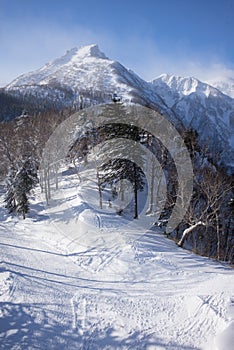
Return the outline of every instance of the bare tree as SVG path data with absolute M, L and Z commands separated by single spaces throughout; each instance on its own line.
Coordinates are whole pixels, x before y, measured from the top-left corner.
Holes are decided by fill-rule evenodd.
M 228 200 L 228 198 L 233 190 L 233 184 L 230 178 L 225 173 L 210 166 L 206 166 L 201 169 L 200 170 L 196 177 L 196 181 L 194 195 L 189 208 L 183 222 L 188 227 L 183 231 L 182 236 L 178 243 L 178 246 L 182 247 L 188 236 L 199 226 L 203 226 L 207 229 L 208 227 L 212 228 L 213 232 L 216 233 L 217 251 L 216 256 L 218 260 L 222 259 L 222 253 L 221 249 L 222 245 L 222 236 L 221 232 L 222 222 L 224 220 L 222 208 Z

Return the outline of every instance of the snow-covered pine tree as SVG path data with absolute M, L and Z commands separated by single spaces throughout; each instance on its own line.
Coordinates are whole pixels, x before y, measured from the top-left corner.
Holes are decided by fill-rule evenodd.
M 115 183 L 126 179 L 132 183 L 134 195 L 133 201 L 134 205 L 134 218 L 137 219 L 138 217 L 138 191 L 143 191 L 145 183 L 145 177 L 144 173 L 141 169 L 141 167 L 134 162 L 126 158 L 123 159 L 121 156 L 126 152 L 126 147 L 120 139 L 119 146 L 119 150 L 120 158 L 113 158 L 108 162 L 101 165 L 100 170 L 103 173 L 101 181 L 102 184 L 106 184 L 115 185 Z M 121 138 L 131 139 L 136 142 L 140 140 L 140 130 L 136 126 L 125 124 L 107 124 L 103 126 L 101 132 L 103 135 L 104 139 Z M 131 155 L 132 159 L 137 159 L 141 162 L 142 169 L 144 160 L 142 156 L 138 152 L 134 143 L 132 143 L 128 150 L 128 154 Z
M 15 189 L 15 185 L 14 187 L 15 181 L 16 171 L 15 167 L 11 166 L 8 173 L 6 180 L 6 186 L 5 203 L 5 208 L 9 211 L 7 212 L 12 213 L 16 211 L 16 206 Z
M 24 161 L 20 164 L 18 164 L 18 169 L 13 171 L 12 169 L 8 178 L 7 189 L 6 198 L 5 196 L 6 207 L 10 213 L 15 212 L 23 216 L 24 220 L 29 210 L 29 205 L 28 196 L 33 187 L 38 183 L 38 179 L 36 170 L 35 166 L 30 158 Z
M 24 220 L 26 217 L 26 215 L 29 211 L 29 204 L 28 197 L 25 192 L 20 191 L 20 188 L 17 189 L 19 190 L 16 196 L 17 202 L 16 211 L 20 216 L 21 214 Z

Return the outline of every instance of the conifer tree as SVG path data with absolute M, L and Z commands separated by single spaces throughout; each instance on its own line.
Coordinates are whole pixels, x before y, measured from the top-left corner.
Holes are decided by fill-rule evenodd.
M 6 187 L 5 202 L 5 206 L 9 213 L 12 213 L 16 211 L 16 206 L 15 189 L 15 185 L 14 187 L 16 173 L 16 169 L 12 166 L 11 165 L 6 181 Z
M 29 211 L 29 205 L 28 196 L 33 187 L 37 184 L 38 180 L 37 173 L 35 167 L 33 163 L 29 158 L 20 164 L 19 163 L 17 168 L 12 168 L 9 173 L 7 184 L 7 190 L 5 198 L 6 207 L 9 213 L 17 213 L 21 215 L 25 220 L 26 215 Z
M 134 162 L 129 159 L 121 156 L 126 153 L 126 148 L 120 139 L 119 144 L 117 151 L 119 151 L 120 158 L 115 157 L 108 162 L 102 165 L 100 169 L 103 173 L 102 182 L 103 184 L 107 183 L 112 185 L 121 180 L 126 179 L 132 183 L 134 196 L 134 218 L 137 219 L 138 217 L 138 191 L 143 191 L 145 182 L 145 177 L 144 172 L 140 169 L 143 168 L 143 164 L 144 160 L 142 156 L 143 155 L 139 155 L 134 142 L 130 145 L 127 151 L 128 155 L 133 159 L 137 159 L 141 163 L 141 167 Z M 101 133 L 103 133 L 104 139 L 105 139 L 122 138 L 130 139 L 136 142 L 140 140 L 140 130 L 136 126 L 125 124 L 117 124 L 107 124 L 102 128 Z

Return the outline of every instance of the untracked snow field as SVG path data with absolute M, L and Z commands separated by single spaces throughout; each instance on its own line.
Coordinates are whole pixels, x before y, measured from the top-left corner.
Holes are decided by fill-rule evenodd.
M 133 226 L 127 226 L 124 217 L 117 215 L 114 210 L 99 211 L 88 204 L 92 198 L 85 202 L 84 198 L 92 195 L 92 191 L 77 186 L 74 175 L 68 173 L 63 179 L 62 190 L 58 191 L 50 206 L 45 208 L 38 189 L 31 200 L 32 206 L 29 217 L 25 220 L 7 216 L 1 196 L 0 214 L 0 349 L 65 349 L 69 350 L 78 349 L 94 350 L 99 349 L 196 350 L 234 350 L 234 270 L 228 266 L 194 254 L 178 247 L 157 228 L 136 234 Z

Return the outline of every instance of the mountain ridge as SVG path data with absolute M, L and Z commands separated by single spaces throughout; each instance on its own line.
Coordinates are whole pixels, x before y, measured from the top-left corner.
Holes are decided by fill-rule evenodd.
M 35 71 L 21 75 L 1 90 L 3 94 L 15 99 L 22 105 L 22 109 L 33 113 L 33 106 L 36 106 L 34 111 L 50 109 L 60 110 L 64 108 L 72 108 L 76 110 L 80 108 L 82 99 L 82 108 L 101 103 L 108 103 L 112 101 L 112 95 L 115 91 L 121 98 L 123 102 L 137 103 L 153 108 L 166 116 L 176 126 L 196 129 L 200 135 L 200 139 L 204 145 L 209 142 L 212 154 L 221 154 L 226 165 L 234 164 L 234 157 L 233 153 L 234 145 L 234 99 L 224 94 L 216 88 L 193 77 L 181 77 L 174 75 L 163 74 L 148 83 L 131 70 L 126 68 L 120 63 L 108 58 L 99 48 L 96 44 L 70 49 L 62 56 L 52 61 Z M 5 107 L 4 114 L 0 115 L 0 119 L 11 119 L 19 115 L 20 106 L 9 118 Z

